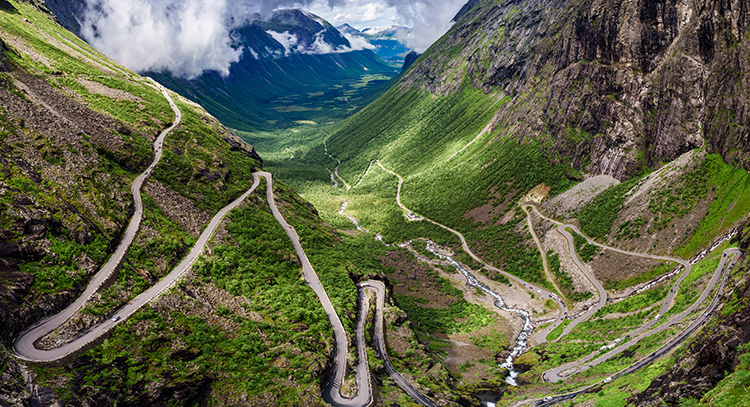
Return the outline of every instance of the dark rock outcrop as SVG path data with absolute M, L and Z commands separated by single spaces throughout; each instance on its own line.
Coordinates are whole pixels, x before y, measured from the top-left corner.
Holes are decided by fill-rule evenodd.
M 8 52 L 12 52 L 6 43 L 0 38 L 0 72 L 8 72 L 11 70 L 11 66 L 8 60 L 6 53 Z
M 411 51 L 406 55 L 403 66 L 402 67 L 401 74 L 404 74 L 412 65 L 419 57 L 421 54 L 414 52 L 416 51 Z
M 688 3 L 675 0 L 649 1 L 597 0 L 584 2 L 531 0 L 496 3 L 485 1 L 470 2 L 457 16 L 454 28 L 433 46 L 405 76 L 401 86 L 417 86 L 437 94 L 452 94 L 466 84 L 466 78 L 476 89 L 512 96 L 511 102 L 502 107 L 494 119 L 497 127 L 522 140 L 535 140 L 544 144 L 544 153 L 553 164 L 563 163 L 592 174 L 607 174 L 625 180 L 645 166 L 655 168 L 706 142 L 709 152 L 720 153 L 726 161 L 750 169 L 750 104 L 748 88 L 750 42 L 746 34 L 750 1 L 703 1 Z
M 34 384 L 36 375 L 20 364 L 12 357 L 6 349 L 0 346 L 0 384 L 0 406 L 47 406 L 52 405 L 57 401 L 57 397 L 52 389 Z
M 17 11 L 15 7 L 9 2 L 6 0 L 0 0 L 0 10 L 2 10 L 8 12 L 15 12 Z
M 46 2 L 47 6 L 57 18 L 61 25 L 77 35 L 80 35 L 81 26 L 81 22 L 87 7 L 86 0 L 43 0 Z

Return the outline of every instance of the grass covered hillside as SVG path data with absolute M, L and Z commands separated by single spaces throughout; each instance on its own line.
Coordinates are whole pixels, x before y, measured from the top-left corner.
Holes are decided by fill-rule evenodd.
M 321 392 L 334 343 L 330 325 L 317 297 L 300 276 L 300 263 L 285 232 L 271 214 L 262 186 L 224 219 L 204 255 L 178 284 L 120 324 L 101 343 L 54 367 L 24 363 L 13 357 L 12 342 L 24 330 L 61 310 L 77 298 L 117 246 L 134 211 L 131 184 L 154 160 L 154 139 L 176 119 L 160 88 L 96 51 L 56 23 L 43 6 L 13 1 L 0 6 L 0 317 L 5 327 L 0 332 L 0 405 L 158 405 L 231 404 L 241 399 L 250 404 L 322 405 Z M 141 189 L 144 218 L 120 270 L 64 324 L 38 341 L 35 346 L 47 349 L 72 341 L 90 328 L 112 319 L 114 311 L 151 287 L 169 273 L 189 251 L 210 220 L 218 211 L 250 188 L 262 162 L 256 152 L 195 103 L 169 93 L 182 115 L 180 124 L 165 137 L 161 160 Z M 273 188 L 282 214 L 295 229 L 350 336 L 356 319 L 357 290 L 353 280 L 383 274 L 383 266 L 365 248 L 348 243 L 318 217 L 316 210 L 280 181 Z M 409 358 L 423 385 L 450 400 L 460 396 L 437 379 L 445 374 L 442 367 Z M 398 400 L 399 390 L 382 371 L 383 384 Z M 434 376 L 421 378 L 430 368 Z
M 555 197 L 588 177 L 602 175 L 625 182 L 584 209 L 580 204 L 564 215 L 578 218 L 584 231 L 593 237 L 620 242 L 676 229 L 680 219 L 690 215 L 697 225 L 684 229 L 679 240 L 654 237 L 649 243 L 660 252 L 691 256 L 747 214 L 743 161 L 735 159 L 747 148 L 728 135 L 725 143 L 735 143 L 733 153 L 715 147 L 723 134 L 693 126 L 690 118 L 701 115 L 706 105 L 652 100 L 666 87 L 687 79 L 666 75 L 671 70 L 689 71 L 684 58 L 697 52 L 688 28 L 702 24 L 696 17 L 688 20 L 684 37 L 670 37 L 676 53 L 655 52 L 663 48 L 615 56 L 613 49 L 628 41 L 623 27 L 597 25 L 597 18 L 615 23 L 636 11 L 622 8 L 600 17 L 594 16 L 596 5 L 567 2 L 552 10 L 535 1 L 501 4 L 479 2 L 467 9 L 453 28 L 427 51 L 385 95 L 328 133 L 326 142 L 303 157 L 305 162 L 337 170 L 350 186 L 358 183 L 374 159 L 404 178 L 401 200 L 409 209 L 464 232 L 485 259 L 531 281 L 542 281 L 539 252 L 526 240 L 522 213 L 515 203 L 535 187 L 543 186 L 543 197 Z M 649 193 L 648 213 L 641 219 L 622 212 L 630 189 L 643 177 L 685 153 L 701 146 L 706 153 L 695 154 L 686 174 L 673 173 L 679 183 Z M 332 193 L 350 199 L 350 209 L 357 219 L 366 216 L 365 201 L 384 199 L 392 187 L 383 184 L 361 199 L 356 189 Z M 734 55 L 735 50 L 719 46 L 724 31 L 715 31 L 715 53 L 698 61 L 706 69 L 719 71 L 720 59 Z M 653 31 L 649 14 L 644 11 L 638 18 L 642 45 L 658 34 Z M 322 185 L 309 177 L 298 185 L 311 191 L 309 196 L 325 196 Z M 320 198 L 321 210 L 333 219 L 338 208 Z M 701 93 L 715 84 L 706 81 L 684 91 Z M 678 129 L 662 117 L 668 113 L 684 119 Z M 377 220 L 379 232 L 401 215 L 396 211 L 393 218 Z M 590 42 L 605 34 L 600 31 L 611 32 L 615 42 Z M 625 87 L 640 80 L 648 91 Z M 568 38 L 577 47 L 564 47 L 561 38 Z M 716 216 L 730 210 L 730 216 L 717 222 Z M 671 11 L 681 11 L 683 6 L 669 5 Z M 392 241 L 406 236 L 390 234 Z M 743 18 L 732 12 L 727 18 Z M 706 110 L 712 121 L 719 119 Z
M 435 259 L 415 245 L 416 239 L 432 239 L 499 290 L 518 286 L 470 257 L 454 234 L 420 217 L 440 223 L 463 233 L 472 252 L 489 264 L 525 280 L 561 292 L 571 315 L 581 315 L 599 300 L 596 287 L 580 272 L 555 221 L 576 224 L 583 234 L 574 233 L 576 255 L 602 286 L 609 299 L 589 320 L 570 328 L 559 340 L 520 356 L 522 388 L 512 388 L 507 405 L 599 382 L 648 355 L 687 326 L 687 322 L 665 328 L 608 362 L 556 387 L 540 381 L 541 372 L 585 356 L 664 315 L 658 309 L 676 279 L 672 274 L 641 292 L 641 288 L 674 270 L 677 259 L 690 259 L 736 229 L 748 217 L 750 188 L 743 130 L 745 101 L 726 88 L 741 86 L 743 70 L 727 66 L 744 66 L 741 52 L 748 44 L 745 33 L 733 23 L 746 19 L 745 8 L 729 7 L 726 2 L 693 4 L 667 2 L 659 6 L 606 1 L 547 3 L 533 0 L 521 2 L 470 2 L 452 29 L 426 51 L 389 91 L 347 120 L 327 126 L 312 125 L 296 135 L 306 144 L 295 151 L 292 143 L 278 143 L 279 153 L 266 163 L 312 202 L 329 224 L 353 234 L 379 234 L 387 244 L 410 243 L 422 265 Z M 467 341 L 448 337 L 439 328 L 436 300 L 423 296 L 414 275 L 430 275 L 393 253 L 381 259 L 384 264 L 397 265 L 397 298 L 424 342 L 447 353 L 435 360 L 449 361 Z M 721 246 L 697 264 L 672 301 L 666 319 L 685 311 L 706 287 L 725 250 L 737 245 L 736 239 Z M 666 371 L 670 362 L 663 360 L 621 384 L 622 391 L 600 393 L 624 405 L 626 399 L 647 389 L 643 384 Z M 554 305 L 530 302 L 526 308 L 538 323 L 535 335 L 549 326 Z M 721 295 L 725 304 L 735 289 L 742 291 L 747 265 L 736 267 Z M 568 319 L 543 339 L 553 342 L 572 321 Z M 545 217 L 525 213 L 519 202 L 533 203 Z M 483 302 L 480 295 L 463 288 L 463 297 L 475 303 Z M 460 363 L 451 371 L 464 386 L 472 380 L 463 377 Z M 449 271 L 434 270 L 439 278 L 450 279 Z M 585 236 L 608 246 L 607 250 L 586 241 Z M 316 147 L 315 136 L 326 140 Z M 647 256 L 669 256 L 662 261 Z M 497 361 L 508 354 L 497 351 Z

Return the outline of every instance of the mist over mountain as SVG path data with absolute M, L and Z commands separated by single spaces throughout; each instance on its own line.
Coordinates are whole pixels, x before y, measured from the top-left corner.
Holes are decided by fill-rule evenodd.
M 386 61 L 397 63 L 403 63 L 406 55 L 411 49 L 406 47 L 405 40 L 411 33 L 411 28 L 400 26 L 394 26 L 378 28 L 366 28 L 359 30 L 347 24 L 336 27 L 338 30 L 352 40 L 356 39 L 365 41 L 377 55 Z
M 174 90 L 204 105 L 207 110 L 232 127 L 245 130 L 269 128 L 269 123 L 283 123 L 306 119 L 319 108 L 290 102 L 288 97 L 329 92 L 335 84 L 367 74 L 395 76 L 399 67 L 389 65 L 372 52 L 376 47 L 361 36 L 342 33 L 321 17 L 300 9 L 279 9 L 265 15 L 249 11 L 232 16 L 227 26 L 217 23 L 226 19 L 221 17 L 220 6 L 205 16 L 183 5 L 177 8 L 182 13 L 179 22 L 193 17 L 201 19 L 201 24 L 233 29 L 229 31 L 208 30 L 207 34 L 179 32 L 181 28 L 155 18 L 160 14 L 152 7 L 137 11 L 135 4 L 113 6 L 95 13 L 103 23 L 120 16 L 132 14 L 142 17 L 157 33 L 129 20 L 129 28 L 107 28 L 108 35 L 89 20 L 92 14 L 79 2 L 77 7 L 67 3 L 49 3 L 54 14 L 72 30 L 76 29 L 74 22 L 85 21 L 80 32 L 83 38 L 106 52 L 110 43 L 106 38 L 116 37 L 118 44 L 112 56 L 116 59 L 123 58 L 126 65 L 131 58 L 135 60 L 133 68 L 154 77 Z M 331 106 L 344 114 L 350 105 L 342 101 L 338 107 Z M 181 45 L 170 42 L 173 34 L 187 43 Z M 196 45 L 191 41 L 192 36 L 202 37 Z M 144 32 L 155 36 L 152 41 L 144 37 Z M 157 46 L 164 46 L 165 52 L 153 51 Z M 142 47 L 136 46 L 141 40 L 150 43 Z M 164 8 L 162 17 L 166 18 L 168 8 Z M 236 10 L 227 6 L 223 11 Z M 91 37 L 93 31 L 101 34 Z

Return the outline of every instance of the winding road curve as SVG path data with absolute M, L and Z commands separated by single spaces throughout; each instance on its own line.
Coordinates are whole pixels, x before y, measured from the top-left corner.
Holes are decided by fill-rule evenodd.
M 690 272 L 692 268 L 692 264 L 685 260 L 673 257 L 652 255 L 627 251 L 599 243 L 589 238 L 582 233 L 577 226 L 570 224 L 565 224 L 547 217 L 540 212 L 536 206 L 530 205 L 537 214 L 544 219 L 558 226 L 558 230 L 565 236 L 568 241 L 574 260 L 578 266 L 596 286 L 601 295 L 602 291 L 606 296 L 606 292 L 598 281 L 582 263 L 575 250 L 574 237 L 565 229 L 569 228 L 580 235 L 586 238 L 587 242 L 601 248 L 632 256 L 656 260 L 661 260 L 672 261 L 678 263 L 682 266 L 683 270 L 680 276 L 671 287 L 669 293 L 664 299 L 658 313 L 658 317 L 650 321 L 636 331 L 632 332 L 630 336 L 634 337 L 649 329 L 659 321 L 661 315 L 665 315 L 667 311 L 671 308 L 671 304 L 679 289 L 682 282 Z M 576 325 L 591 317 L 597 311 L 605 305 L 601 300 L 598 304 L 565 328 L 560 338 L 570 333 Z M 544 380 L 556 381 L 560 379 L 555 376 L 554 372 L 545 372 Z M 569 368 L 586 362 L 591 359 L 585 359 L 577 362 L 565 365 Z M 556 372 L 561 372 L 567 369 L 562 369 Z M 590 355 L 592 358 L 595 354 Z
M 628 335 L 631 339 L 615 347 L 604 354 L 594 353 L 581 360 L 545 371 L 542 376 L 544 381 L 555 382 L 599 364 L 607 360 L 639 342 L 643 338 L 665 331 L 683 320 L 691 314 L 706 300 L 713 289 L 721 282 L 708 309 L 678 335 L 650 355 L 613 376 L 614 378 L 631 373 L 652 362 L 681 342 L 705 322 L 718 305 L 719 297 L 729 275 L 729 271 L 738 260 L 742 252 L 735 248 L 725 249 L 721 262 L 698 299 L 685 310 L 654 329 L 650 329 L 658 323 L 669 310 L 682 282 L 692 270 L 692 263 L 682 259 L 631 252 L 601 244 L 587 237 L 574 225 L 564 224 L 541 214 L 535 205 L 521 204 L 526 213 L 530 230 L 537 246 L 541 249 L 540 243 L 534 232 L 528 207 L 532 208 L 540 217 L 556 225 L 569 243 L 569 249 L 575 263 L 596 288 L 599 294 L 599 302 L 567 326 L 557 340 L 568 334 L 581 322 L 585 321 L 606 304 L 607 292 L 601 284 L 581 261 L 576 252 L 573 236 L 565 229 L 570 227 L 574 232 L 584 236 L 589 244 L 623 254 L 657 260 L 665 260 L 679 263 L 684 270 L 672 286 L 668 294 L 664 299 L 656 317 Z M 411 221 L 425 220 L 451 232 L 458 236 L 466 253 L 489 269 L 499 272 L 530 290 L 534 290 L 556 300 L 561 307 L 560 319 L 543 331 L 545 335 L 561 324 L 568 312 L 565 304 L 557 296 L 487 264 L 471 252 L 463 235 L 455 230 L 412 212 L 401 202 L 400 196 L 403 179 L 400 175 L 384 167 L 378 160 L 374 160 L 382 169 L 398 177 L 397 203 L 406 213 L 407 219 Z M 591 388 L 539 401 L 534 405 L 550 405 L 573 397 Z M 544 335 L 538 334 L 538 342 L 546 341 Z M 704 251 L 703 255 L 714 249 L 717 245 Z M 549 278 L 549 272 L 545 266 L 545 272 Z
M 58 360 L 75 353 L 105 334 L 169 288 L 190 269 L 225 216 L 249 196 L 260 184 L 260 176 L 266 179 L 266 196 L 273 215 L 291 239 L 295 250 L 302 264 L 302 275 L 318 297 L 333 327 L 336 346 L 335 362 L 331 377 L 323 392 L 324 401 L 338 407 L 364 407 L 372 404 L 373 397 L 364 336 L 364 323 L 369 307 L 368 303 L 363 303 L 362 313 L 355 333 L 359 359 L 356 371 L 357 396 L 350 398 L 342 397 L 340 391 L 346 372 L 347 342 L 346 334 L 340 319 L 300 243 L 298 234 L 285 220 L 275 204 L 272 175 L 267 172 L 253 172 L 253 183 L 248 191 L 218 212 L 212 219 L 188 254 L 166 277 L 114 313 L 120 318 L 107 319 L 74 340 L 54 349 L 44 350 L 35 347 L 35 342 L 64 323 L 91 298 L 119 267 L 138 232 L 143 214 L 143 205 L 139 190 L 161 159 L 164 138 L 180 123 L 181 113 L 163 87 L 152 80 L 155 85 L 160 89 L 175 113 L 174 123 L 160 134 L 154 144 L 155 157 L 151 165 L 135 180 L 131 189 L 134 197 L 135 210 L 127 229 L 115 252 L 91 281 L 82 295 L 63 311 L 36 324 L 19 335 L 14 342 L 13 349 L 18 358 L 32 362 L 49 362 Z M 386 366 L 387 371 L 398 385 L 417 402 L 426 406 L 435 406 L 434 402 L 410 385 L 392 366 L 387 357 L 383 335 L 382 311 L 385 293 L 385 286 L 379 281 L 368 281 L 359 285 L 362 290 L 374 290 L 377 296 L 375 341 L 378 353 Z M 363 302 L 368 301 L 367 296 L 363 295 Z
M 588 310 L 578 317 L 573 320 L 562 332 L 560 336 L 553 341 L 557 341 L 568 334 L 579 324 L 584 321 L 589 319 L 597 311 L 605 306 L 608 298 L 608 294 L 607 292 L 599 281 L 583 263 L 577 253 L 574 242 L 573 236 L 563 228 L 559 228 L 559 230 L 567 240 L 569 247 L 568 249 L 574 262 L 586 277 L 594 286 L 597 289 L 599 300 L 595 306 Z
M 350 407 L 358 407 L 371 405 L 373 400 L 371 383 L 364 340 L 364 323 L 360 319 L 355 335 L 358 351 L 358 363 L 356 369 L 355 381 L 358 389 L 356 396 L 350 399 L 342 396 L 340 392 L 346 373 L 346 362 L 348 350 L 346 334 L 342 323 L 318 277 L 299 241 L 299 236 L 294 228 L 286 222 L 276 206 L 273 194 L 272 175 L 266 172 L 253 173 L 254 178 L 262 176 L 267 180 L 267 201 L 275 218 L 287 233 L 302 264 L 302 275 L 318 297 L 333 327 L 335 342 L 334 366 L 330 378 L 323 391 L 322 397 L 326 402 L 335 406 Z
M 553 285 L 555 289 L 560 295 L 564 295 L 562 291 L 557 284 L 550 272 L 545 252 L 544 252 L 542 244 L 537 235 L 533 226 L 531 215 L 528 209 L 527 205 L 522 205 L 521 208 L 526 213 L 527 217 L 527 226 L 532 237 L 541 255 L 543 266 L 544 271 L 547 278 Z
M 685 329 L 665 344 L 645 358 L 611 376 L 611 380 L 633 373 L 651 363 L 671 350 L 683 341 L 705 323 L 718 306 L 720 301 L 720 296 L 724 289 L 731 270 L 743 253 L 735 247 L 724 251 L 723 257 L 709 285 L 715 287 L 717 276 L 724 275 L 711 303 L 704 312 Z M 571 399 L 580 394 L 598 391 L 601 385 L 609 381 L 605 380 L 570 393 L 546 397 L 533 403 L 534 406 L 545 407 Z M 673 323 L 694 311 L 707 297 L 711 290 L 708 287 L 694 304 L 675 319 L 653 331 L 649 335 L 665 330 Z M 611 351 L 606 355 L 618 353 L 632 345 L 627 343 Z
M 652 255 L 627 251 L 599 243 L 585 236 L 575 225 L 562 223 L 541 214 L 535 205 L 527 205 L 542 218 L 556 225 L 569 242 L 571 254 L 576 253 L 573 236 L 565 229 L 569 228 L 586 238 L 587 242 L 601 248 L 632 256 L 651 259 L 672 261 L 681 264 L 684 270 L 672 286 L 663 301 L 656 318 L 650 320 L 642 326 L 628 335 L 632 338 L 602 355 L 598 352 L 593 353 L 579 360 L 553 368 L 543 373 L 542 377 L 544 381 L 555 382 L 599 364 L 605 361 L 638 342 L 643 338 L 663 331 L 681 321 L 696 309 L 705 299 L 719 281 L 724 259 L 698 300 L 682 313 L 672 318 L 656 329 L 651 330 L 669 310 L 682 282 L 692 270 L 692 264 L 685 260 L 673 257 Z M 604 302 L 601 301 L 565 328 L 560 338 L 570 333 L 577 324 L 587 319 L 604 306 Z M 577 254 L 573 256 L 575 262 L 592 282 L 596 282 L 597 290 L 606 292 L 597 280 L 580 261 Z M 731 248 L 724 253 L 734 253 Z
M 704 302 L 711 292 L 722 279 L 723 274 L 726 281 L 727 271 L 731 269 L 741 252 L 735 248 L 724 250 L 724 254 L 712 277 L 699 297 L 694 303 L 681 313 L 669 319 L 663 324 L 654 329 L 651 329 L 671 307 L 672 300 L 676 294 L 680 283 L 687 275 L 685 272 L 673 286 L 669 294 L 663 303 L 656 318 L 651 319 L 648 323 L 636 330 L 629 333 L 630 339 L 603 354 L 597 352 L 571 364 L 562 365 L 547 371 L 543 374 L 543 379 L 550 382 L 557 382 L 571 375 L 576 374 L 595 366 L 607 360 L 639 342 L 643 338 L 665 331 L 683 320 L 691 314 Z M 730 265 L 725 267 L 728 259 L 732 259 Z M 704 320 L 708 315 L 704 315 L 699 320 Z M 717 291 L 717 296 L 721 293 Z
M 589 238 L 582 233 L 576 225 L 563 223 L 548 217 L 542 214 L 535 205 L 527 204 L 531 209 L 543 219 L 556 225 L 558 229 L 565 237 L 568 242 L 571 255 L 576 264 L 590 281 L 595 285 L 599 293 L 600 301 L 593 307 L 577 318 L 564 329 L 558 340 L 568 334 L 580 323 L 590 318 L 597 311 L 606 305 L 607 293 L 601 284 L 582 262 L 577 254 L 575 249 L 574 238 L 566 229 L 569 228 L 586 239 L 588 243 L 601 248 L 632 256 L 656 260 L 661 260 L 672 261 L 678 263 L 683 267 L 684 271 L 671 288 L 670 291 L 663 301 L 659 312 L 659 316 L 663 315 L 668 311 L 671 306 L 671 302 L 676 295 L 680 285 L 689 273 L 692 267 L 691 263 L 685 260 L 673 257 L 652 255 L 627 251 L 599 243 Z M 637 335 L 657 323 L 659 318 L 656 318 L 645 325 L 631 335 L 633 336 Z M 555 381 L 552 375 L 552 381 Z
M 396 176 L 399 180 L 397 194 L 397 203 L 406 212 L 407 219 L 411 221 L 417 221 L 424 220 L 442 228 L 456 235 L 460 240 L 464 251 L 473 259 L 488 269 L 501 274 L 518 285 L 523 287 L 530 292 L 535 293 L 543 298 L 548 298 L 554 300 L 560 308 L 559 316 L 547 327 L 545 331 L 551 331 L 563 322 L 568 313 L 568 308 L 564 301 L 556 294 L 535 284 L 527 282 L 513 275 L 493 266 L 489 265 L 471 251 L 465 238 L 461 233 L 456 230 L 425 217 L 416 214 L 411 211 L 401 202 L 400 198 L 401 188 L 404 180 L 400 175 L 386 168 L 376 159 L 377 164 L 384 170 Z M 547 341 L 543 335 L 540 339 L 538 334 L 537 342 L 542 342 Z
M 376 352 L 383 363 L 387 372 L 397 385 L 418 404 L 429 407 L 437 407 L 436 403 L 415 388 L 402 376 L 394 369 L 388 358 L 384 337 L 383 318 L 383 309 L 386 290 L 385 286 L 381 281 L 373 280 L 369 280 L 357 284 L 360 290 L 360 308 L 361 312 L 358 324 L 362 325 L 361 330 L 358 326 L 358 331 L 363 331 L 366 318 L 369 307 L 369 298 L 366 294 L 366 290 L 374 291 L 376 295 L 376 310 L 374 332 L 374 338 Z
M 22 333 L 15 341 L 13 347 L 17 356 L 22 359 L 30 361 L 49 361 L 59 359 L 77 350 L 90 341 L 100 336 L 118 323 L 107 320 L 82 337 L 58 348 L 50 350 L 41 350 L 34 347 L 33 343 L 64 323 L 88 301 L 112 275 L 121 264 L 140 227 L 143 213 L 143 206 L 140 191 L 141 187 L 161 159 L 164 138 L 181 122 L 181 113 L 172 100 L 166 90 L 159 84 L 151 80 L 162 93 L 169 103 L 175 114 L 175 119 L 172 125 L 161 133 L 154 143 L 155 157 L 150 166 L 136 178 L 131 188 L 134 200 L 135 211 L 121 240 L 115 251 L 97 274 L 93 277 L 85 290 L 77 299 L 61 312 L 38 323 Z

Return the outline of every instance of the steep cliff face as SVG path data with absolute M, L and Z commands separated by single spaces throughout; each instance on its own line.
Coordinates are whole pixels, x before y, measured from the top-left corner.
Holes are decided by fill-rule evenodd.
M 750 3 L 743 1 L 728 2 L 636 1 L 601 0 L 583 1 L 531 1 L 479 2 L 459 13 L 456 26 L 443 38 L 406 74 L 402 87 L 415 85 L 436 94 L 453 94 L 463 86 L 473 86 L 487 93 L 498 92 L 512 96 L 512 101 L 499 111 L 494 120 L 497 126 L 522 139 L 531 138 L 543 142 L 546 156 L 554 163 L 563 162 L 593 174 L 607 174 L 622 179 L 632 176 L 644 166 L 655 168 L 706 141 L 711 152 L 719 152 L 728 161 L 750 168 L 747 123 L 748 101 L 743 83 L 748 71 L 747 13 Z

